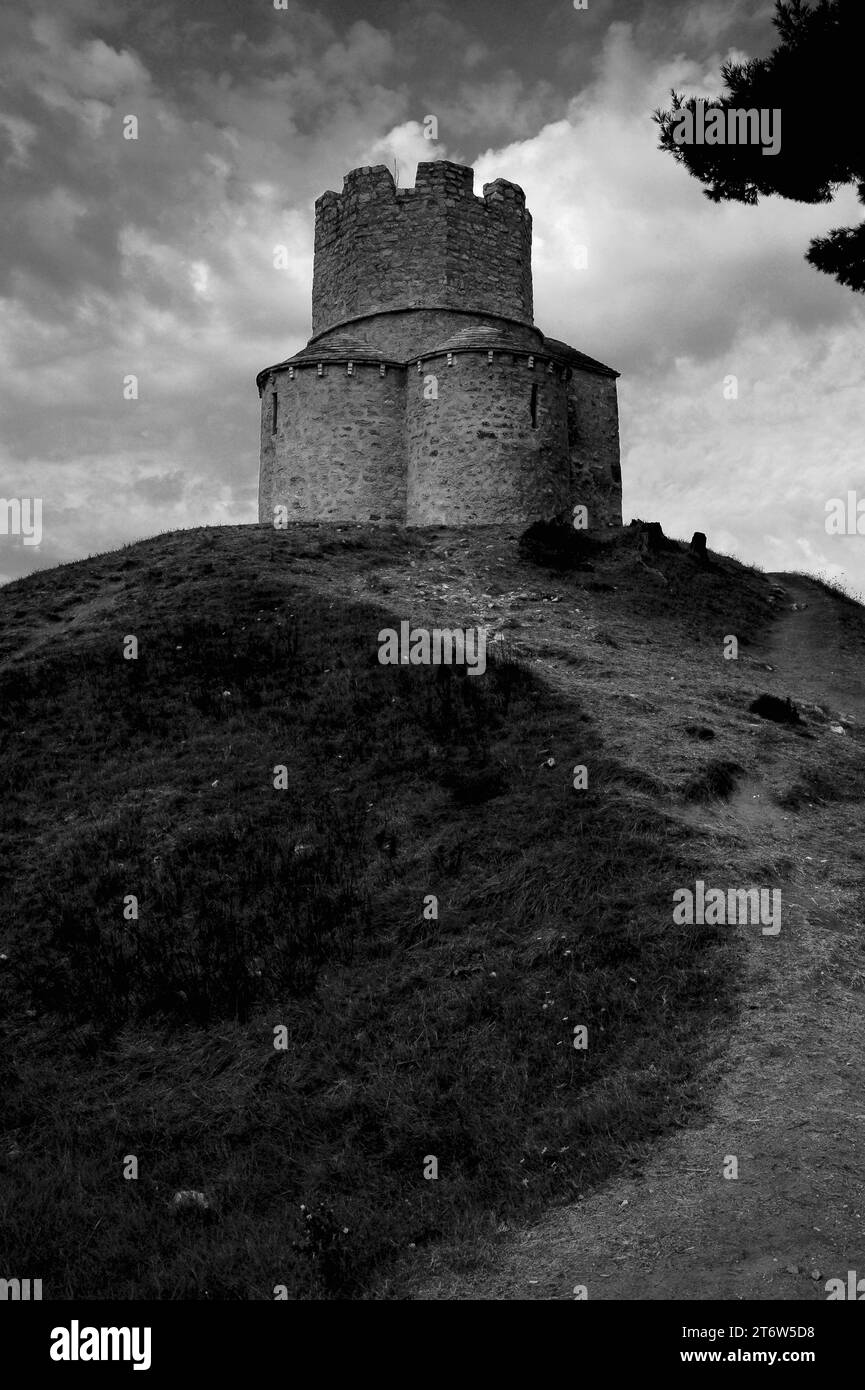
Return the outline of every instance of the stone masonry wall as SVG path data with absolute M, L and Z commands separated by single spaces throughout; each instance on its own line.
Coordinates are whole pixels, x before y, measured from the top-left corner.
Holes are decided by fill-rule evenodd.
M 423 373 L 407 369 L 406 400 L 408 455 L 407 525 L 484 524 L 513 521 L 524 522 L 550 515 L 567 504 L 569 483 L 567 439 L 567 387 L 562 373 L 547 374 L 545 364 L 527 368 L 525 356 L 497 354 L 490 365 L 484 352 L 455 355 L 451 368 L 443 358 L 423 363 Z M 424 381 L 431 374 L 438 379 L 438 400 L 424 399 Z M 531 426 L 531 387 L 537 386 L 536 427 Z
M 539 329 L 528 326 L 520 326 L 496 316 L 436 309 L 416 309 L 402 312 L 390 312 L 365 318 L 351 325 L 351 331 L 368 340 L 384 356 L 407 361 L 442 345 L 455 334 L 469 327 L 479 326 L 500 328 L 503 336 L 518 337 L 528 353 L 541 351 L 543 336 Z M 332 334 L 326 331 L 308 346 L 312 356 L 317 348 L 324 350 Z
M 611 525 L 622 526 L 622 498 L 616 378 L 574 370 L 568 389 L 568 442 L 571 468 L 570 505 L 579 502 L 587 506 L 589 513 L 589 529 Z
M 322 378 L 313 364 L 296 368 L 293 381 L 286 369 L 274 373 L 262 390 L 259 521 L 273 523 L 274 505 L 287 505 L 290 521 L 404 521 L 406 504 L 405 439 L 405 372 L 389 366 L 382 378 L 377 364 L 355 363 L 350 377 L 344 365 L 326 364 Z M 272 434 L 272 396 L 275 388 L 278 396 L 277 432 Z
M 396 189 L 390 171 L 383 165 L 361 168 L 346 174 L 342 194 L 328 191 L 316 201 L 315 250 L 313 288 L 313 336 L 345 320 L 391 308 L 430 307 L 466 308 L 532 322 L 531 220 L 521 188 L 501 179 L 485 185 L 482 198 L 473 194 L 473 170 L 445 161 L 419 164 L 414 189 Z

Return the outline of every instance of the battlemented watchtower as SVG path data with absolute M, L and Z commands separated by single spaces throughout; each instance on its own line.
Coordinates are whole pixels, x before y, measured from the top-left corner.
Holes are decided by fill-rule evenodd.
M 257 376 L 262 412 L 259 517 L 270 522 L 281 505 L 293 520 L 393 521 L 413 525 L 532 521 L 582 502 L 588 508 L 590 528 L 622 523 L 615 371 L 563 343 L 548 339 L 532 324 L 531 221 L 522 188 L 501 179 L 485 185 L 481 197 L 473 193 L 473 169 L 440 161 L 419 164 L 414 188 L 398 189 L 385 165 L 357 169 L 346 175 L 342 193 L 326 192 L 317 200 L 313 286 L 313 335 L 305 349 Z
M 337 325 L 385 311 L 413 309 L 470 309 L 532 324 L 531 221 L 521 189 L 502 180 L 484 186 L 482 199 L 473 195 L 473 169 L 443 161 L 419 164 L 414 189 L 397 189 L 386 167 L 354 170 L 346 176 L 342 194 L 327 192 L 317 199 L 312 321 L 314 338 Z

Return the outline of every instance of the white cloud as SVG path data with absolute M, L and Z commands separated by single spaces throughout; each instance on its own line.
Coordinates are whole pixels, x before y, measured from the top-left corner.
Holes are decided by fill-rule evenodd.
M 476 161 L 476 186 L 501 174 L 524 186 L 534 218 L 535 318 L 544 330 L 619 368 L 626 514 L 660 520 L 674 535 L 706 530 L 710 546 L 732 538 L 741 557 L 764 562 L 766 527 L 788 539 L 773 547 L 773 563 L 821 568 L 844 563 L 865 586 L 865 558 L 849 545 L 843 561 L 833 558 L 844 542 L 824 536 L 824 499 L 861 482 L 860 442 L 865 434 L 861 347 L 865 310 L 860 300 L 803 262 L 809 238 L 862 213 L 851 191 L 830 207 L 808 207 L 771 199 L 754 208 L 709 202 L 688 174 L 657 148 L 657 129 L 649 116 L 674 84 L 701 83 L 686 60 L 653 72 L 634 48 L 628 25 L 611 25 L 596 83 L 572 101 L 567 117 Z M 739 400 L 724 401 L 722 387 L 728 373 L 739 377 Z M 588 269 L 576 269 L 575 249 L 588 246 Z
M 399 182 L 401 187 L 413 187 L 417 164 L 434 159 L 446 159 L 451 157 L 443 140 L 429 140 L 424 137 L 424 125 L 418 121 L 407 121 L 390 131 L 386 136 L 371 143 L 367 148 L 367 154 L 361 162 L 371 164 L 384 164 L 393 170 L 394 161 L 398 162 Z
M 38 133 L 36 126 L 31 122 L 19 116 L 9 113 L 0 112 L 0 127 L 6 134 L 11 150 L 7 158 L 8 163 L 23 167 L 28 163 L 30 150 L 37 137 Z

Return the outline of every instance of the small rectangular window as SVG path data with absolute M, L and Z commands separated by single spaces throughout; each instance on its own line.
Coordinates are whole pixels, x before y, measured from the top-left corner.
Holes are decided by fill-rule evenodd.
M 537 428 L 537 411 L 538 389 L 537 384 L 533 384 L 531 390 L 531 399 L 530 404 L 532 428 Z
M 272 394 L 272 406 L 271 429 L 272 434 L 275 435 L 277 431 L 278 417 L 278 396 L 275 390 Z

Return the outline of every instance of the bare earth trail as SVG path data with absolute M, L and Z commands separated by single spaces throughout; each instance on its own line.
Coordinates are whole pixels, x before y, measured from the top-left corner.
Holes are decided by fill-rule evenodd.
M 863 807 L 848 802 L 784 809 L 771 797 L 765 750 L 774 748 L 789 777 L 795 734 L 756 722 L 748 726 L 765 754 L 731 800 L 689 813 L 690 822 L 729 847 L 727 886 L 746 886 L 755 880 L 736 878 L 736 865 L 757 852 L 761 862 L 785 864 L 781 935 L 763 937 L 758 926 L 730 927 L 744 938 L 747 961 L 742 1007 L 714 1076 L 707 1080 L 707 1121 L 661 1140 L 640 1172 L 616 1180 L 572 1206 L 555 1209 L 533 1227 L 508 1233 L 476 1265 L 466 1268 L 433 1251 L 416 1296 L 434 1299 L 572 1299 L 576 1285 L 585 1285 L 589 1299 L 728 1299 L 801 1300 L 826 1299 L 825 1281 L 853 1269 L 865 1276 L 865 1012 L 861 860 L 849 852 L 863 844 Z M 817 587 L 793 576 L 778 575 L 784 609 L 766 646 L 749 654 L 749 662 L 765 670 L 765 689 L 812 708 L 818 737 L 830 743 L 865 725 L 865 698 L 859 654 L 846 645 L 837 603 Z M 737 1179 L 722 1176 L 729 1155 L 738 1161 Z

